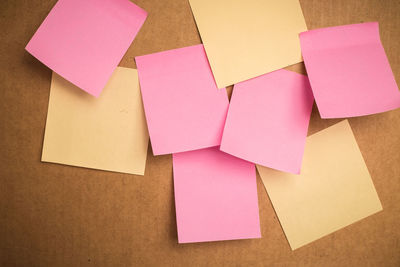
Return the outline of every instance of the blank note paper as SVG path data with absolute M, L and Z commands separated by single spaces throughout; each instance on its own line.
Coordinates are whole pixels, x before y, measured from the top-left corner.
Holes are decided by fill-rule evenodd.
M 357 24 L 312 30 L 300 34 L 301 47 L 307 71 L 319 111 L 322 118 L 335 118 L 361 116 L 392 110 L 400 107 L 400 94 L 379 36 L 379 27 L 377 22 Z
M 42 156 L 42 161 L 126 173 L 143 175 L 144 173 L 149 139 L 140 92 L 137 70 L 118 67 L 109 80 L 101 96 L 97 99 L 87 94 L 55 73 L 53 73 Z
M 89 93 L 98 97 L 102 90 L 146 19 L 147 13 L 143 10 L 128 0 L 59 0 L 43 22 L 26 47 L 27 51 L 65 79 Z
M 349 125 L 347 119 L 307 138 L 301 175 L 294 175 L 258 166 L 258 170 L 290 245 L 293 250 L 298 248 L 377 212 L 383 209 L 366 166 Z
M 173 165 L 175 200 L 179 244 L 183 243 L 240 239 L 261 238 L 260 229 L 255 165 L 221 152 L 217 147 L 200 150 L 173 154 Z
M 187 151 L 220 145 L 224 125 L 229 104 L 226 89 L 218 89 L 215 83 L 202 44 L 188 47 L 166 51 L 138 57 L 136 59 L 146 117 L 153 151 L 154 155 L 174 153 Z
M 298 174 L 300 170 L 310 117 L 314 98 L 307 77 L 294 72 L 283 70 L 279 70 L 236 84 L 234 87 L 231 101 L 221 143 L 221 150 L 225 152 L 257 164 L 284 171 Z
M 199 31 L 217 84 L 219 88 L 234 84 L 302 61 L 301 52 L 298 34 L 307 30 L 300 4 L 298 0 L 249 0 L 245 1 L 233 0 L 189 0 L 196 22 Z

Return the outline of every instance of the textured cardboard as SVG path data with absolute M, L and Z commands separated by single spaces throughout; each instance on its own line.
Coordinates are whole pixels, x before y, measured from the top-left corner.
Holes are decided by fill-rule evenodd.
M 400 193 L 400 110 L 363 117 L 348 119 L 383 206 L 383 211 L 292 252 L 290 248 L 261 181 L 257 178 L 260 211 L 261 239 L 189 244 L 178 244 L 173 192 L 172 159 L 170 155 L 154 157 L 149 148 L 145 176 L 114 173 L 40 162 L 48 103 L 51 74 L 50 70 L 24 50 L 25 45 L 56 2 L 55 0 L 2 0 L 0 4 L 0 28 L 2 33 L 0 49 L 0 266 L 249 266 L 400 266 Z M 400 80 L 400 8 L 398 0 L 333 1 L 301 0 L 302 9 L 309 29 L 379 20 L 381 39 L 398 84 Z M 120 66 L 136 68 L 133 57 L 165 50 L 199 44 L 200 38 L 187 0 L 136 0 L 133 2 L 149 12 L 148 18 L 121 62 Z M 341 120 L 322 120 L 314 106 L 309 127 L 309 136 Z M 303 63 L 289 69 L 305 74 Z

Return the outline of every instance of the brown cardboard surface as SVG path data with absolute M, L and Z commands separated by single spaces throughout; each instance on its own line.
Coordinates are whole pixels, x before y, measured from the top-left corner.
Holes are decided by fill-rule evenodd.
M 1 31 L 0 56 L 0 266 L 197 266 L 232 265 L 247 266 L 400 266 L 400 136 L 400 110 L 369 116 L 348 119 L 383 206 L 383 211 L 358 222 L 294 251 L 289 247 L 261 181 L 258 176 L 258 188 L 262 239 L 189 244 L 177 244 L 177 238 L 172 177 L 172 160 L 170 155 L 154 157 L 149 148 L 145 177 L 40 162 L 52 72 L 25 51 L 24 47 L 56 1 L 52 0 L 2 0 L 0 4 L 0 27 Z M 379 21 L 381 38 L 398 83 L 400 82 L 400 2 L 396 0 L 327 1 L 315 0 L 300 1 L 308 29 L 369 21 Z M 137 0 L 134 2 L 150 13 L 147 20 L 120 64 L 125 67 L 135 67 L 134 56 L 201 43 L 200 38 L 187 0 Z M 322 120 L 314 107 L 309 135 L 336 123 L 341 120 Z M 297 64 L 289 69 L 304 73 L 304 64 Z

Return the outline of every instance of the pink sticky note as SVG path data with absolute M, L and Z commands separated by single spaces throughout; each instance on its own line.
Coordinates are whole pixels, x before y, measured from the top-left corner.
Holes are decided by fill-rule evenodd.
M 138 57 L 136 59 L 142 95 L 150 138 L 154 155 L 182 152 L 215 146 L 220 144 L 229 103 L 226 90 L 217 88 L 202 44 L 188 47 L 166 51 Z
M 400 94 L 384 50 L 380 41 L 378 22 L 357 24 L 326 28 L 308 31 L 300 34 L 301 48 L 306 68 L 319 111 L 322 118 L 337 118 L 367 115 L 395 109 L 400 107 Z
M 179 243 L 183 243 L 253 238 L 261 238 L 260 229 L 256 178 L 255 165 L 219 151 L 218 147 L 173 154 L 173 169 L 176 213 Z
M 89 93 L 95 96 L 99 95 L 144 22 L 147 16 L 147 12 L 127 0 L 59 0 L 43 22 L 26 47 L 27 51 L 65 79 Z
M 287 172 L 298 174 L 300 171 L 312 106 L 314 100 L 307 76 L 284 70 L 279 70 L 236 84 L 234 87 L 224 131 L 220 149 L 225 152 L 254 163 Z

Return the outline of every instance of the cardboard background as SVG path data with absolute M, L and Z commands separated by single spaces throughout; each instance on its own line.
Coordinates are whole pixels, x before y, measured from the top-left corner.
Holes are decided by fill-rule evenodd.
M 165 265 L 184 266 L 191 265 L 314 266 L 400 266 L 400 109 L 382 114 L 349 119 L 350 123 L 375 185 L 383 207 L 383 211 L 293 252 L 289 247 L 261 181 L 258 176 L 258 186 L 262 239 L 231 241 L 178 245 L 172 182 L 172 159 L 170 155 L 153 157 L 150 148 L 144 177 L 67 166 L 40 162 L 51 77 L 51 71 L 23 49 L 56 1 L 52 0 L 2 0 L 0 4 L 0 26 L 1 32 L 0 55 L 0 266 L 100 266 Z M 396 0 L 362 0 L 358 1 L 338 0 L 301 0 L 301 4 L 308 28 L 312 29 L 322 27 L 379 20 L 382 41 L 398 83 L 400 82 L 400 2 Z M 134 56 L 201 43 L 200 38 L 187 0 L 134 0 L 149 13 L 147 20 L 120 64 L 126 67 L 135 67 Z M 309 135 L 341 120 L 321 120 L 314 105 Z M 298 64 L 288 69 L 304 73 L 304 64 Z

